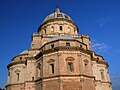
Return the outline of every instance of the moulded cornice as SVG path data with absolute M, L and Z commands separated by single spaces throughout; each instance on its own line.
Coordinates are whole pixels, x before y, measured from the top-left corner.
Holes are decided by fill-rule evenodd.
M 7 65 L 8 70 L 9 68 L 10 67 L 14 65 L 21 64 L 26 64 L 26 60 L 20 60 L 22 61 L 18 60 L 20 61 L 11 62 L 11 63 Z

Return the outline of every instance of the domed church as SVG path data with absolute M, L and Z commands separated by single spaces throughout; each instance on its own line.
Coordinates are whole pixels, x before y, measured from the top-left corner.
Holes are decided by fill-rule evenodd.
M 112 87 L 108 71 L 108 63 L 104 61 L 103 57 L 95 53 L 91 48 L 91 43 L 90 39 L 88 35 L 78 35 L 79 30 L 77 26 L 70 17 L 66 14 L 61 12 L 59 8 L 57 8 L 53 13 L 47 16 L 39 27 L 37 32 L 32 34 L 32 38 L 31 47 L 13 58 L 10 64 L 9 63 L 7 67 L 8 69 L 8 79 L 6 87 L 6 90 L 112 90 Z

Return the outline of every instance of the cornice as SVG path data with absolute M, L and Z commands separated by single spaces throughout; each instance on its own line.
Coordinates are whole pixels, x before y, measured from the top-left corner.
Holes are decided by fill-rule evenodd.
M 92 53 L 92 51 L 88 50 L 85 49 L 77 46 L 78 47 L 74 46 L 61 46 L 57 47 L 54 47 L 54 48 L 42 51 L 33 58 L 38 59 L 39 57 L 43 57 L 42 56 L 47 54 L 56 52 L 61 51 L 79 51 L 89 55 L 93 54 Z
M 82 77 L 80 76 L 90 78 L 94 79 L 96 77 L 87 75 L 79 74 L 75 75 L 71 74 L 68 75 L 68 74 L 65 75 L 52 75 L 52 76 L 37 78 L 39 79 L 35 80 L 35 82 L 45 79 L 47 79 L 59 77 Z
M 95 82 L 106 83 L 108 83 L 113 84 L 109 81 L 105 81 L 99 80 L 95 80 Z
M 14 85 L 24 85 L 26 83 L 15 83 L 13 84 L 9 84 L 4 87 L 6 87 Z
M 7 66 L 8 70 L 11 66 L 15 65 L 20 64 L 26 64 L 26 60 L 21 60 L 13 62 L 12 62 L 9 64 Z
M 46 25 L 47 23 L 57 21 L 66 21 L 70 23 L 71 23 L 76 26 L 77 30 L 78 33 L 79 31 L 79 30 L 76 24 L 70 20 L 67 20 L 63 18 L 56 18 L 48 20 L 47 21 L 40 25 L 39 29 L 38 27 L 38 33 L 40 31 L 42 26 Z
M 109 67 L 108 63 L 97 59 L 98 58 L 93 58 L 90 60 L 95 61 L 97 62 L 95 63 L 102 64 L 103 64 L 107 66 L 108 67 Z
M 104 60 L 103 56 L 99 55 L 94 52 L 95 56 L 103 57 L 101 58 Z
M 91 55 L 91 51 L 89 50 L 84 49 L 84 48 L 73 46 L 58 46 L 60 47 L 56 47 L 52 49 L 46 50 L 43 51 L 43 54 L 46 54 L 58 51 L 80 51 L 87 54 Z

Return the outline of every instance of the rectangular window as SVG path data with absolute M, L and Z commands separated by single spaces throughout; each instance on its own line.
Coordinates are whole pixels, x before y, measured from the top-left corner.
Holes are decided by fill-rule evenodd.
M 19 81 L 19 73 L 17 73 L 17 81 Z
M 68 62 L 68 72 L 73 72 L 74 71 L 73 64 L 72 62 Z
M 46 29 L 44 30 L 45 32 L 46 35 Z
M 66 46 L 70 46 L 70 42 L 69 44 L 67 41 Z
M 63 15 L 61 14 L 57 14 L 57 17 L 63 17 Z
M 34 81 L 34 77 L 32 77 L 32 81 Z
M 50 74 L 54 74 L 54 64 L 50 64 Z
M 80 45 L 80 48 L 82 48 L 82 45 Z
M 105 78 L 104 77 L 104 73 L 105 72 L 101 71 L 101 79 L 104 80 Z
M 51 48 L 54 48 L 54 44 L 53 45 L 52 43 Z
M 64 15 L 66 19 L 68 19 L 70 18 L 66 15 Z
M 22 57 L 20 57 L 20 60 L 22 60 Z
M 62 31 L 62 26 L 60 26 L 60 30 Z

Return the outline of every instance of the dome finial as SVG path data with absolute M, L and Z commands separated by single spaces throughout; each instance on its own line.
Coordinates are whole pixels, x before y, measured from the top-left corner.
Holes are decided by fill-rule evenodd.
M 58 5 L 54 12 L 56 13 L 60 13 L 60 8 L 59 10 Z

